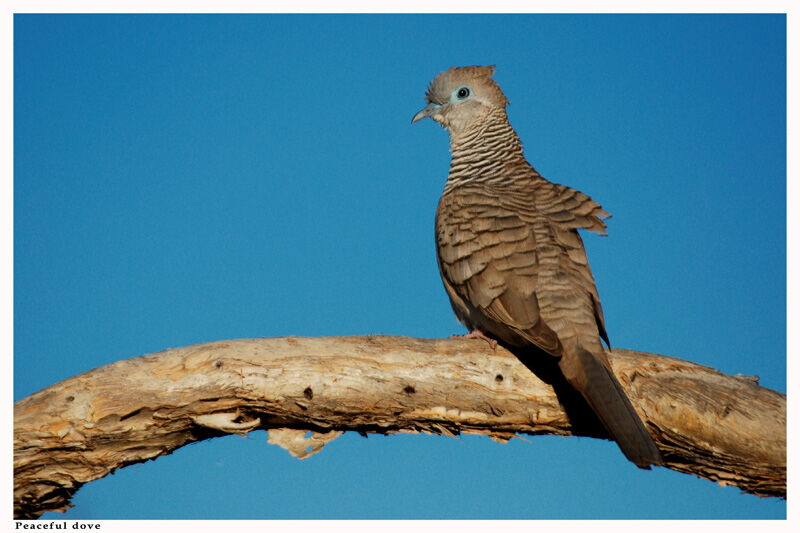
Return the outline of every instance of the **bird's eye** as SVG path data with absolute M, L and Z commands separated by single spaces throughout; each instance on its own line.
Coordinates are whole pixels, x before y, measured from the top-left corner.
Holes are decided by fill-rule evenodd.
M 467 98 L 470 94 L 470 89 L 466 87 L 462 87 L 458 89 L 456 94 L 458 99 L 463 99 Z

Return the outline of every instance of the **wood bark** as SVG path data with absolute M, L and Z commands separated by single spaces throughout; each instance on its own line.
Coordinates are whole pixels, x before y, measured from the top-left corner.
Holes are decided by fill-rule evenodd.
M 232 433 L 242 434 L 258 429 L 270 430 L 270 440 L 303 459 L 346 430 L 364 433 L 420 432 L 453 435 L 461 433 L 484 434 L 503 443 L 519 433 L 608 437 L 586 405 L 562 382 L 544 355 L 529 361 L 481 341 L 424 339 L 384 336 L 246 339 L 193 345 L 124 360 L 77 375 L 16 402 L 14 412 L 14 506 L 16 518 L 35 518 L 49 510 L 65 510 L 76 489 L 121 467 L 159 457 L 191 442 Z M 607 351 L 615 372 L 652 434 L 669 467 L 761 496 L 786 497 L 786 396 L 758 385 L 757 378 L 725 375 L 713 369 L 671 357 L 619 349 Z

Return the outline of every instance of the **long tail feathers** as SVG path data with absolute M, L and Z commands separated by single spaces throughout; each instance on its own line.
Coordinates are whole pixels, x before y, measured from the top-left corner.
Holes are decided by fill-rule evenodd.
M 663 460 L 658 449 L 620 384 L 612 372 L 587 350 L 580 348 L 571 358 L 566 354 L 561 358 L 560 366 L 569 383 L 581 393 L 626 457 L 640 468 L 649 469 L 650 465 L 663 466 Z

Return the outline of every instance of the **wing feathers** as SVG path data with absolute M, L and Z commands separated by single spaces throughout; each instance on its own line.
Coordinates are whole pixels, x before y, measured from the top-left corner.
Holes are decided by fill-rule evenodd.
M 494 332 L 501 339 L 505 333 L 510 343 L 524 339 L 555 355 L 560 353 L 560 342 L 556 333 L 565 321 L 559 316 L 551 316 L 553 328 L 547 326 L 541 316 L 536 291 L 546 293 L 548 308 L 559 309 L 559 313 L 584 315 L 587 308 L 591 323 L 599 316 L 598 329 L 603 331 L 602 312 L 591 307 L 594 300 L 599 301 L 580 237 L 574 227 L 577 221 L 588 224 L 597 218 L 582 216 L 581 213 L 598 213 L 599 206 L 586 196 L 572 189 L 548 183 L 544 203 L 550 210 L 547 214 L 539 211 L 538 189 L 522 195 L 482 185 L 457 187 L 442 196 L 437 214 L 437 249 L 441 272 L 458 301 L 451 296 L 456 314 L 471 328 L 479 327 L 491 333 L 492 326 L 502 331 Z M 564 291 L 553 291 L 539 285 L 541 272 L 549 273 L 549 286 L 555 281 Z M 483 314 L 489 319 L 478 325 Z
M 606 225 L 602 220 L 611 216 L 601 206 L 587 195 L 574 189 L 562 185 L 551 183 L 537 174 L 530 180 L 526 180 L 525 189 L 516 188 L 512 194 L 502 195 L 499 199 L 504 207 L 527 220 L 544 215 L 552 223 L 565 229 L 586 229 L 604 235 L 606 234 Z

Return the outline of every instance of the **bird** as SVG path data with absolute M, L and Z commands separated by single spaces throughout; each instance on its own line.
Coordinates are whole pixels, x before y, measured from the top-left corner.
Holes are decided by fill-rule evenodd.
M 449 173 L 436 211 L 435 228 L 437 260 L 443 283 L 456 317 L 471 332 L 463 337 L 486 339 L 494 348 L 498 340 L 513 349 L 534 347 L 557 359 L 562 376 L 584 399 L 629 461 L 644 469 L 665 464 L 657 447 L 612 370 L 601 340 L 610 346 L 599 296 L 578 229 L 585 229 L 606 236 L 605 218 L 611 216 L 586 194 L 543 178 L 525 158 L 521 141 L 508 121 L 506 96 L 493 78 L 495 66 L 453 67 L 436 75 L 426 90 L 426 106 L 413 117 L 412 124 L 429 117 L 449 132 L 451 157 Z

